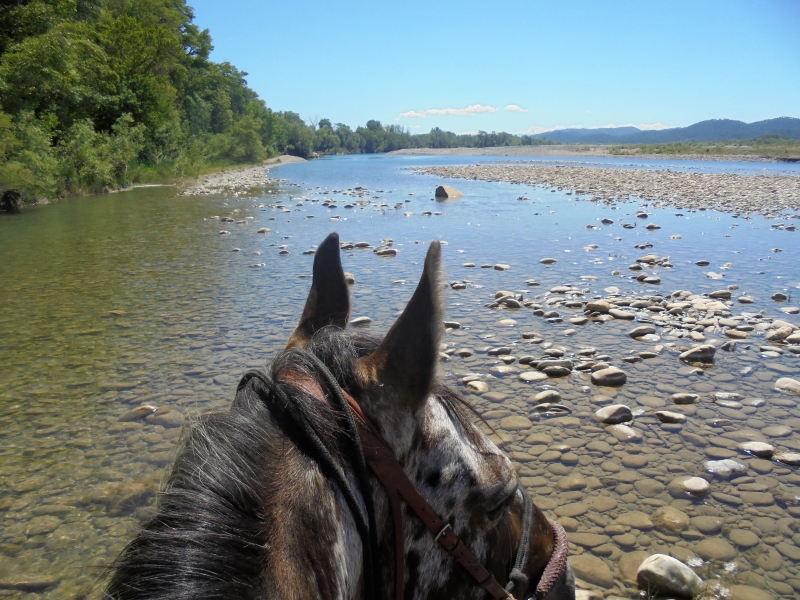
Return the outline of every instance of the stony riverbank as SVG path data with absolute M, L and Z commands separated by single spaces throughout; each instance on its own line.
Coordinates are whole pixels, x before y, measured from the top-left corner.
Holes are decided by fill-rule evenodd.
M 600 145 L 541 145 L 539 146 L 511 146 L 480 148 L 412 148 L 393 151 L 387 154 L 394 155 L 443 155 L 466 156 L 534 156 L 561 157 L 579 157 L 590 158 L 608 157 L 619 158 L 669 160 L 759 162 L 775 162 L 775 159 L 764 156 L 746 155 L 674 154 L 650 154 L 634 152 L 628 153 L 611 153 L 608 146 Z
M 186 185 L 180 195 L 187 196 L 193 196 L 217 194 L 230 194 L 237 195 L 255 188 L 265 189 L 281 185 L 284 180 L 269 177 L 269 169 L 276 166 L 306 161 L 299 157 L 287 155 L 269 159 L 262 164 L 225 170 L 220 172 L 206 175 Z
M 674 207 L 683 209 L 716 210 L 726 212 L 774 215 L 785 212 L 800 211 L 800 177 L 789 175 L 751 175 L 600 168 L 592 167 L 505 165 L 473 165 L 463 166 L 422 167 L 413 169 L 419 173 L 441 177 L 546 186 L 562 190 L 573 190 L 578 198 L 599 202 L 609 205 L 635 197 L 652 203 L 656 207 Z

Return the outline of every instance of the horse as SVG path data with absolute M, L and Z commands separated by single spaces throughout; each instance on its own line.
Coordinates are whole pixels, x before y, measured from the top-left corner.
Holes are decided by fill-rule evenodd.
M 338 234 L 330 234 L 315 253 L 311 288 L 302 313 L 285 347 L 266 371 L 251 371 L 243 377 L 229 411 L 205 414 L 188 427 L 158 500 L 156 511 L 112 565 L 103 596 L 109 600 L 172 599 L 251 599 L 398 600 L 512 598 L 575 600 L 574 576 L 567 560 L 566 533 L 531 502 L 509 459 L 475 423 L 477 414 L 459 394 L 436 379 L 443 322 L 442 246 L 436 241 L 429 246 L 421 278 L 408 305 L 382 340 L 348 327 L 351 312 L 349 292 L 341 261 Z

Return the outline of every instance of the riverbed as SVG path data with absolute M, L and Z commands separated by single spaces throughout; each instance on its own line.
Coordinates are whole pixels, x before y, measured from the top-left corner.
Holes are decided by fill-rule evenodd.
M 770 219 L 692 208 L 659 207 L 630 195 L 625 202 L 585 202 L 569 187 L 450 179 L 413 172 L 412 167 L 463 167 L 476 163 L 475 156 L 349 156 L 271 167 L 262 188 L 181 197 L 171 188 L 147 188 L 43 206 L 0 219 L 0 338 L 2 441 L 0 459 L 0 598 L 94 597 L 104 569 L 153 510 L 155 494 L 172 459 L 183 423 L 204 411 L 227 409 L 243 371 L 263 365 L 280 351 L 299 316 L 309 287 L 314 246 L 335 229 L 344 243 L 368 242 L 371 248 L 343 250 L 344 269 L 353 274 L 353 317 L 370 317 L 373 332 L 385 333 L 412 294 L 429 240 L 442 239 L 448 282 L 446 320 L 458 323 L 446 332 L 439 376 L 475 404 L 501 436 L 535 502 L 567 528 L 578 574 L 602 596 L 634 597 L 636 562 L 653 553 L 671 554 L 740 598 L 791 598 L 800 595 L 800 472 L 779 458 L 800 451 L 800 395 L 774 387 L 780 379 L 800 380 L 800 358 L 788 338 L 767 340 L 773 330 L 800 325 L 800 246 L 789 210 Z M 611 386 L 592 383 L 592 368 L 605 364 L 625 372 L 625 384 Z M 598 421 L 597 411 L 612 405 L 627 405 L 632 418 L 614 426 Z M 698 345 L 715 348 L 713 362 L 681 360 L 680 354 Z M 432 190 L 441 183 L 457 186 L 465 195 L 455 201 L 435 201 Z M 772 459 L 756 456 L 739 446 L 756 440 L 773 447 Z M 574 369 L 547 372 L 543 359 L 569 360 Z M 708 462 L 726 459 L 740 466 L 709 473 Z M 383 257 L 372 251 L 390 238 L 397 255 Z M 755 167 L 751 162 L 714 167 L 739 174 Z M 665 423 L 656 413 L 667 411 L 683 417 Z M 691 403 L 676 404 L 678 394 L 697 394 Z M 635 327 L 651 327 L 654 332 L 630 337 Z M 704 481 L 700 488 L 683 485 L 690 477 Z

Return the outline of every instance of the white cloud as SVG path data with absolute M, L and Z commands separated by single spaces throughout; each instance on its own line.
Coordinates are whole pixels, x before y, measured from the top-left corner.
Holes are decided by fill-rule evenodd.
M 672 127 L 661 123 L 656 123 L 652 124 L 639 124 L 638 127 L 644 130 L 657 130 L 668 129 Z
M 514 104 L 510 104 L 505 107 L 506 112 L 507 111 L 526 113 L 528 112 L 528 110 L 523 108 L 518 105 Z
M 527 134 L 529 135 L 542 133 L 550 131 L 562 130 L 568 127 L 561 125 L 553 127 L 545 127 L 537 126 L 533 125 L 526 129 L 517 133 L 522 134 Z
M 474 104 L 463 108 L 453 108 L 429 109 L 421 111 L 411 110 L 406 112 L 400 113 L 399 118 L 425 118 L 429 116 L 465 116 L 478 113 L 492 113 L 497 112 L 497 108 L 490 106 L 486 106 L 478 104 Z
M 579 125 L 564 126 L 562 125 L 551 127 L 532 126 L 517 133 L 522 134 L 527 134 L 531 135 L 566 129 L 593 129 L 608 128 L 631 127 L 636 127 L 642 130 L 659 130 L 671 128 L 672 127 L 661 123 L 647 124 L 635 124 L 617 125 L 612 123 L 610 124 L 597 126 L 597 125 L 586 127 Z

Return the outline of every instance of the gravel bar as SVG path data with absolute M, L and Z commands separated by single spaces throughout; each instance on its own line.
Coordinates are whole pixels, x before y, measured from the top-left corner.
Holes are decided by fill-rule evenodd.
M 562 189 L 574 190 L 578 195 L 588 195 L 592 201 L 608 204 L 627 200 L 632 197 L 655 203 L 658 208 L 670 206 L 684 209 L 711 209 L 726 212 L 763 214 L 769 216 L 786 211 L 797 211 L 800 207 L 800 177 L 792 175 L 757 175 L 690 173 L 685 172 L 561 166 L 518 166 L 472 165 L 472 166 L 415 167 L 415 172 L 441 177 L 547 186 Z

